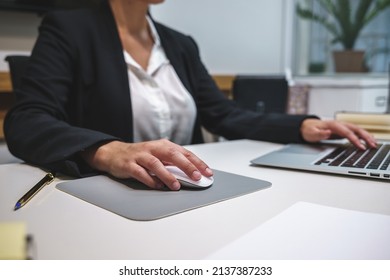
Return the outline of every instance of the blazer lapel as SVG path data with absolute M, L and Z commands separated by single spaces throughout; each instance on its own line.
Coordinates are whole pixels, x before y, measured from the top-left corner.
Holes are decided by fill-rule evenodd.
M 179 78 L 187 90 L 189 91 L 192 96 L 193 90 L 191 89 L 191 85 L 187 75 L 185 67 L 186 63 L 185 58 L 184 60 L 185 53 L 179 44 L 177 44 L 177 39 L 170 34 L 158 23 L 154 22 L 157 31 L 160 37 L 161 43 L 164 50 L 168 59 L 175 70 Z
M 128 141 L 133 141 L 133 117 L 131 107 L 131 99 L 127 66 L 124 59 L 123 50 L 115 20 L 110 7 L 107 1 L 103 1 L 100 8 L 100 26 L 99 30 L 103 39 L 101 42 L 103 50 L 104 60 L 106 65 L 101 65 L 108 71 L 104 79 L 111 79 L 110 84 L 111 86 L 110 93 L 116 101 L 116 111 L 111 113 L 116 115 L 116 118 L 124 121 L 116 124 L 117 128 L 117 135 Z

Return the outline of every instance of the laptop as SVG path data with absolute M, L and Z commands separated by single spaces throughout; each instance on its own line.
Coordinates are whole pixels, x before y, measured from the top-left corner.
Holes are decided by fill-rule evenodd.
M 282 148 L 251 160 L 251 164 L 261 166 L 319 172 L 353 176 L 365 177 L 390 181 L 390 142 L 381 142 L 376 149 L 368 149 L 365 151 L 360 150 L 349 143 L 338 143 L 334 144 L 330 143 L 316 144 L 289 144 Z

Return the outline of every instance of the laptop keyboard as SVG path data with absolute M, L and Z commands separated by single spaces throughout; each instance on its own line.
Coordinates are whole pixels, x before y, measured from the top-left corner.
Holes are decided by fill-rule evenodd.
M 365 168 L 375 170 L 387 170 L 390 164 L 390 144 L 380 144 L 377 148 L 373 149 L 373 148 L 365 150 L 365 151 L 359 149 L 352 145 L 337 148 L 333 151 L 315 163 L 317 165 L 326 164 L 330 166 L 337 166 L 357 168 Z

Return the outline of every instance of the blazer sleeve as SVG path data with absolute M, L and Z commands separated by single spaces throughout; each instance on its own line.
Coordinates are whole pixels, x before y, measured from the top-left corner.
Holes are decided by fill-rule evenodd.
M 97 143 L 113 140 L 118 138 L 98 131 L 72 125 L 75 121 L 69 113 L 73 110 L 71 100 L 76 98 L 75 81 L 78 77 L 79 71 L 77 67 L 77 50 L 74 43 L 75 39 L 69 29 L 55 16 L 50 14 L 43 20 L 39 30 L 39 35 L 31 55 L 25 74 L 22 79 L 20 88 L 15 89 L 16 103 L 6 116 L 4 129 L 6 140 L 11 153 L 29 163 L 41 166 L 50 170 L 76 176 L 95 174 L 79 156 L 79 152 Z
M 201 61 L 199 51 L 195 42 L 191 37 L 187 37 L 186 52 L 190 55 L 186 56 L 186 65 L 189 73 L 193 95 L 197 105 L 199 118 L 202 125 L 211 132 L 231 140 L 236 139 L 247 139 L 267 141 L 283 143 L 300 142 L 304 142 L 300 132 L 301 123 L 308 118 L 317 118 L 319 117 L 308 115 L 268 114 L 261 114 L 240 108 L 235 101 L 228 99 L 219 89 Z

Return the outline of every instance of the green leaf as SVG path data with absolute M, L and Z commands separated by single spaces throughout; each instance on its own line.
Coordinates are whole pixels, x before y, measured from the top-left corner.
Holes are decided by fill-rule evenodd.
M 358 38 L 361 32 L 368 23 L 379 15 L 384 10 L 390 7 L 390 0 L 310 0 L 318 3 L 323 12 L 324 13 L 319 14 L 308 8 L 304 8 L 298 3 L 296 6 L 296 12 L 300 18 L 317 22 L 322 25 L 332 34 L 333 38 L 332 43 L 341 43 L 345 49 L 353 49 Z M 356 6 L 356 10 L 351 8 Z

